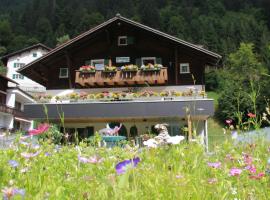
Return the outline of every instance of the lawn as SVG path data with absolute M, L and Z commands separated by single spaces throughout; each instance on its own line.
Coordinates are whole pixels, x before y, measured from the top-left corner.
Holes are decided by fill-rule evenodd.
M 154 149 L 121 148 L 117 147 L 113 149 L 99 148 L 82 143 L 77 146 L 61 146 L 45 143 L 38 145 L 32 145 L 24 140 L 18 140 L 18 143 L 8 150 L 0 150 L 0 187 L 3 191 L 0 195 L 7 199 L 40 199 L 123 199 L 241 199 L 269 199 L 270 192 L 269 187 L 269 174 L 265 173 L 267 169 L 267 162 L 269 155 L 269 143 L 260 141 L 252 145 L 234 145 L 230 142 L 226 142 L 222 145 L 215 146 L 215 153 L 205 153 L 203 147 L 195 143 L 161 147 Z

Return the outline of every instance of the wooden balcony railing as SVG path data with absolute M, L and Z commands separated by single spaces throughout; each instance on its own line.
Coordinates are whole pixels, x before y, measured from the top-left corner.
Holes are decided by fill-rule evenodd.
M 114 72 L 110 72 L 98 71 L 91 73 L 76 71 L 76 74 L 75 83 L 83 87 L 109 86 L 116 86 L 137 85 L 142 85 L 146 84 L 153 85 L 162 85 L 166 84 L 168 80 L 167 69 L 168 68 L 163 68 L 157 71 L 145 71 L 141 70 L 135 71 L 120 71 L 118 70 Z
M 11 114 L 11 115 L 19 117 L 23 117 L 24 115 L 22 111 L 9 107 L 8 106 L 4 104 L 0 104 L 0 112 Z

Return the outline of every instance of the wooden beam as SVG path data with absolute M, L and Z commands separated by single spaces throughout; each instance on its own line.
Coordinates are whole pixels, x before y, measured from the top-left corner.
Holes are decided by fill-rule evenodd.
M 175 55 L 175 83 L 178 84 L 178 73 L 179 75 L 178 68 L 178 64 L 179 66 L 178 61 L 178 48 L 176 45 L 174 53 Z
M 68 76 L 69 84 L 69 88 L 73 88 L 72 79 L 71 81 L 72 77 L 72 64 L 71 59 L 67 51 L 65 51 L 65 56 L 67 64 L 68 70 Z

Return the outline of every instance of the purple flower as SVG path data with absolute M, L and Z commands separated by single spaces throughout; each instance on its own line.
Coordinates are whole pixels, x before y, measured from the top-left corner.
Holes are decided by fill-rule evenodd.
M 230 175 L 233 176 L 238 176 L 242 173 L 242 169 L 234 168 L 233 167 L 230 171 Z
M 125 160 L 117 164 L 115 168 L 116 168 L 116 170 L 117 174 L 121 174 L 125 173 L 128 167 L 136 167 L 140 161 L 140 159 L 141 158 L 137 157 L 136 158 L 128 160 Z
M 35 152 L 37 153 L 29 153 L 25 152 L 21 153 L 21 156 L 27 159 L 34 157 L 38 155 L 39 155 L 40 151 Z
M 45 152 L 45 156 L 51 156 L 51 154 L 47 152 Z
M 25 195 L 25 191 L 24 189 L 12 188 L 5 188 L 2 190 L 3 194 L 3 200 L 10 200 L 13 196 L 18 195 L 19 195 L 23 198 Z
M 246 167 L 244 168 L 250 171 L 250 173 L 254 174 L 255 172 L 256 174 L 256 169 L 254 165 L 249 165 Z
M 19 165 L 20 164 L 16 161 L 14 160 L 10 160 L 8 161 L 10 166 L 14 168 L 17 168 Z
M 221 162 L 209 162 L 207 163 L 209 167 L 216 168 L 217 169 L 221 167 Z

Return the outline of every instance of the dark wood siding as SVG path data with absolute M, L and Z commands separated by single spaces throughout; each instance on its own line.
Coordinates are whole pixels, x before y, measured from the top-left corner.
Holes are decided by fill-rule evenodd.
M 202 84 L 203 82 L 204 63 L 200 56 L 190 50 L 181 48 L 180 47 L 176 58 L 175 50 L 179 44 L 177 44 L 164 38 L 147 31 L 123 22 L 114 22 L 104 29 L 102 29 L 91 35 L 80 40 L 80 42 L 75 43 L 63 52 L 60 54 L 56 55 L 46 63 L 44 64 L 48 69 L 46 75 L 48 80 L 47 89 L 62 89 L 69 88 L 71 83 L 71 87 L 75 87 L 75 70 L 78 70 L 80 66 L 84 65 L 86 60 L 99 59 L 112 59 L 112 65 L 119 67 L 124 64 L 115 63 L 115 57 L 130 57 L 130 64 L 136 64 L 136 59 L 143 57 L 152 57 L 161 58 L 163 66 L 168 68 L 168 85 L 182 85 L 193 84 L 193 82 L 190 74 L 184 75 L 179 75 L 179 67 L 179 63 L 185 62 L 189 62 L 191 67 L 191 71 L 196 80 L 196 84 Z M 127 36 L 133 38 L 133 44 L 125 46 L 118 46 L 118 36 Z M 61 67 L 67 67 L 71 65 L 70 72 L 70 79 L 59 79 L 59 71 Z

